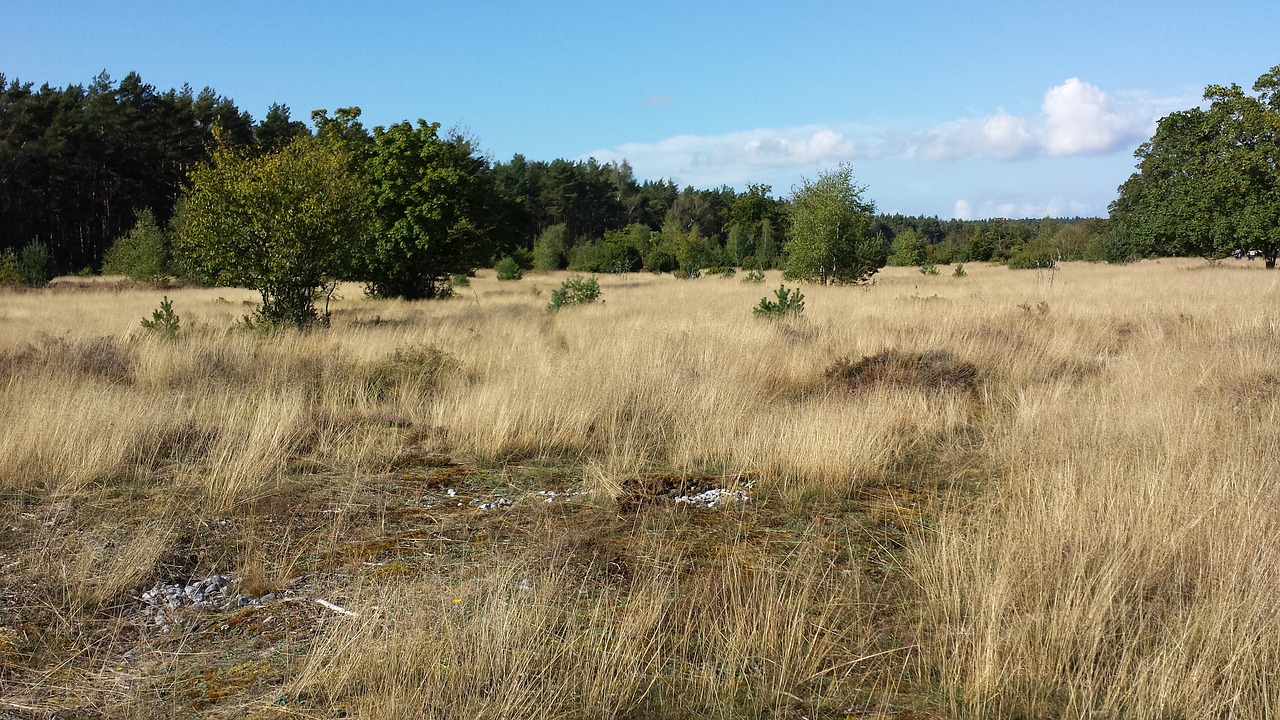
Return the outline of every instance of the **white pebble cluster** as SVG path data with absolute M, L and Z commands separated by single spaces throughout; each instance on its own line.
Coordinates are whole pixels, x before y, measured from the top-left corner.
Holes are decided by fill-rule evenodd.
M 739 490 L 731 491 L 719 488 L 713 488 L 697 494 L 680 496 L 675 498 L 674 502 L 678 504 L 685 504 L 696 505 L 707 508 L 713 508 L 722 503 L 733 501 L 744 503 L 750 502 L 751 498 L 745 490 Z

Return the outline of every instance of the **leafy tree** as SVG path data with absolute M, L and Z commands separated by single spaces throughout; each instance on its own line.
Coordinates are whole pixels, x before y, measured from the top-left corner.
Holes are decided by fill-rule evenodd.
M 407 122 L 375 128 L 368 170 L 373 192 L 374 225 L 364 261 L 364 276 L 368 280 L 370 294 L 381 297 L 428 298 L 449 294 L 451 275 L 469 273 L 488 263 L 493 251 L 490 207 L 497 201 L 496 188 L 486 160 L 477 153 L 471 140 L 455 133 L 440 137 L 439 124 L 419 120 L 415 126 Z
M 898 233 L 891 242 L 890 253 L 886 264 L 893 266 L 918 266 L 925 260 L 927 247 L 924 237 L 913 228 L 907 228 Z
M 215 148 L 211 160 L 191 173 L 191 187 L 181 207 L 176 226 L 175 246 L 200 276 L 211 282 L 255 289 L 261 294 L 260 314 L 265 320 L 306 326 L 318 317 L 313 300 L 335 279 L 350 273 L 352 241 L 364 236 L 367 226 L 367 190 L 358 176 L 351 172 L 351 158 L 341 145 L 301 135 L 276 153 L 255 157 L 224 144 Z
M 1123 184 L 1110 212 L 1117 225 L 1109 240 L 1108 256 L 1121 257 L 1126 245 L 1143 254 L 1187 253 L 1220 258 L 1236 248 L 1261 250 L 1268 268 L 1274 268 L 1280 247 L 1280 65 L 1259 78 L 1252 88 L 1257 95 L 1247 95 L 1238 85 L 1206 87 L 1205 96 L 1210 108 L 1173 112 L 1160 121 L 1155 135 L 1134 154 L 1140 160 L 1135 173 Z
M 863 198 L 866 187 L 854 185 L 851 166 L 842 163 L 837 169 L 822 173 L 813 181 L 806 179 L 792 194 L 792 227 L 786 246 L 785 274 L 788 278 L 823 283 L 864 283 L 885 264 L 887 254 L 884 239 L 873 228 L 874 203 Z

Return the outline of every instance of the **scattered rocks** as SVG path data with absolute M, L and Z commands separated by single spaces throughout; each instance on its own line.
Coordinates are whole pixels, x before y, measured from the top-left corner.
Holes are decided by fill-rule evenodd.
M 185 624 L 192 629 L 198 628 L 200 623 L 186 622 L 185 616 L 194 611 L 228 611 L 251 606 L 262 607 L 278 598 L 277 593 L 268 593 L 256 599 L 251 598 L 241 593 L 232 594 L 229 590 L 231 580 L 228 576 L 220 574 L 186 584 L 157 582 L 153 587 L 143 592 L 140 598 L 143 604 L 142 613 L 149 625 L 154 626 L 160 633 L 167 633 Z M 292 591 L 286 590 L 284 595 L 290 595 Z
M 728 490 L 720 488 L 713 488 L 700 493 L 679 496 L 674 499 L 675 504 L 686 504 L 699 506 L 707 508 L 713 508 L 720 504 L 728 502 L 748 503 L 751 499 L 746 490 Z
M 503 509 L 510 507 L 512 503 L 509 499 L 500 496 L 487 501 L 472 500 L 471 504 L 483 511 L 487 511 Z
M 562 491 L 550 490 L 538 490 L 534 494 L 543 498 L 543 502 L 550 504 L 559 501 L 567 501 L 577 496 L 583 494 L 579 491 L 572 491 L 566 490 Z

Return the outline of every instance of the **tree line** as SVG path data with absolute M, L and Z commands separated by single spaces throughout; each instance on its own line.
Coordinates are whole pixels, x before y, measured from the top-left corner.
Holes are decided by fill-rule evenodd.
M 1210 88 L 1211 108 L 1171 114 L 1138 153 L 1139 169 L 1121 189 L 1110 218 L 954 220 L 880 213 L 844 171 L 829 172 L 778 197 L 769 185 L 752 184 L 743 189 L 678 187 L 669 180 L 638 180 L 626 161 L 490 159 L 471 136 L 422 121 L 366 128 L 357 107 L 315 111 L 309 125 L 293 118 L 288 107 L 274 103 L 260 122 L 211 88 L 159 91 L 133 72 L 117 83 L 104 73 L 85 86 L 38 87 L 0 76 L 0 279 L 64 272 L 122 271 L 142 277 L 180 276 L 208 282 L 244 283 L 243 273 L 276 271 L 320 288 L 295 264 L 324 255 L 323 280 L 361 279 L 373 295 L 418 298 L 448 293 L 450 276 L 507 260 L 525 268 L 610 272 L 648 270 L 692 277 L 715 268 L 786 268 L 800 227 L 822 209 L 797 204 L 827 181 L 835 181 L 859 216 L 857 243 L 875 245 L 884 263 L 900 265 L 989 261 L 1030 268 L 1072 259 L 1121 261 L 1163 254 L 1224 255 L 1231 246 L 1256 246 L 1274 260 L 1275 128 L 1275 69 L 1248 95 L 1236 88 Z M 260 254 L 257 269 L 230 268 L 216 262 L 230 246 L 238 259 Z M 278 213 L 234 218 L 234 208 L 278 208 Z M 296 248 L 263 249 L 283 234 L 294 233 Z M 342 208 L 343 219 L 322 213 L 321 199 Z M 320 248 L 315 239 L 322 233 L 338 234 L 331 248 Z

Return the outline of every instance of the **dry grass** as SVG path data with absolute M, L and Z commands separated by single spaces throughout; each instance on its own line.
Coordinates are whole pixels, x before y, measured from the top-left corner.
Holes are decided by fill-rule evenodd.
M 450 302 L 373 302 L 347 287 L 327 331 L 262 335 L 230 330 L 251 294 L 223 289 L 153 289 L 102 282 L 5 295 L 0 310 L 0 693 L 0 713 L 57 711 L 125 717 L 185 714 L 325 717 L 337 707 L 360 717 L 855 717 L 867 713 L 922 717 L 1268 717 L 1280 704 L 1276 565 L 1279 561 L 1276 420 L 1280 335 L 1267 312 L 1278 294 L 1274 274 L 1168 260 L 1125 267 L 1067 264 L 1051 285 L 1042 274 L 973 265 L 964 279 L 887 269 L 872 288 L 807 288 L 804 318 L 761 322 L 749 312 L 768 287 L 723 279 L 601 278 L 605 303 L 545 313 L 546 294 L 563 276 L 534 275 L 514 284 L 483 277 Z M 232 574 L 237 592 L 290 594 L 276 604 L 195 617 L 197 627 L 161 636 L 136 615 L 141 589 L 216 573 Z M 753 502 L 701 511 L 672 503 L 672 495 L 697 486 L 749 491 Z M 176 342 L 148 336 L 138 324 L 168 294 L 183 322 Z M 535 489 L 579 493 L 547 504 Z M 315 604 L 324 597 L 356 613 L 352 618 Z

